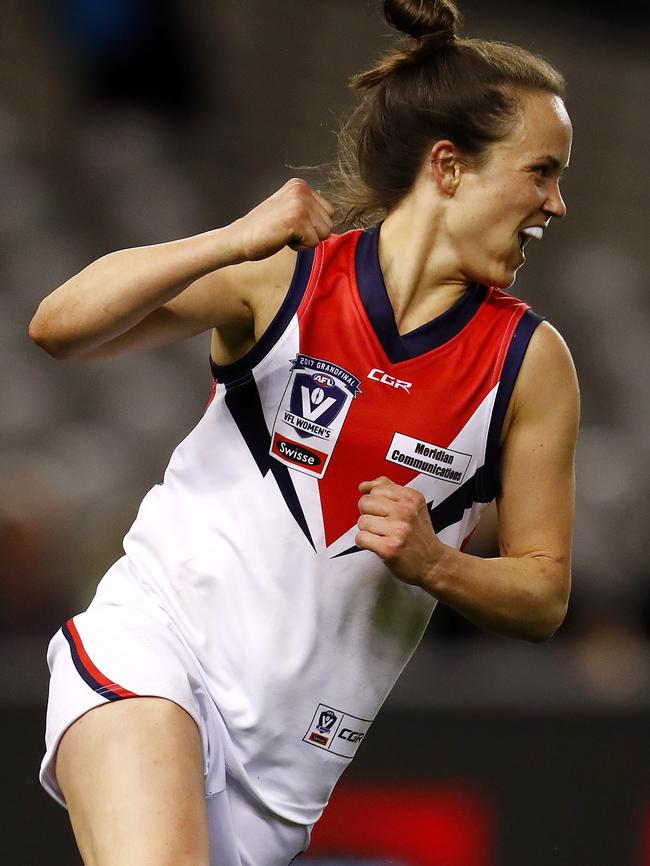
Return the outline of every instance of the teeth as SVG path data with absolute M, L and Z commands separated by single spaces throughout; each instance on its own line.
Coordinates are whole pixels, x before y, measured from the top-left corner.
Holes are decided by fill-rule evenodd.
M 537 226 L 532 226 L 523 229 L 521 233 L 534 239 L 541 240 L 543 237 L 544 228 Z

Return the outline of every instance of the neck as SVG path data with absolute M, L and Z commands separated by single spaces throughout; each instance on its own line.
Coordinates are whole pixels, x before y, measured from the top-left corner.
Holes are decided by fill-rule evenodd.
M 388 215 L 382 225 L 379 238 L 379 258 L 386 286 L 400 334 L 411 331 L 445 312 L 462 296 L 468 287 L 468 283 L 454 267 L 454 258 L 451 246 L 445 242 L 444 220 L 441 213 L 424 212 L 413 203 L 406 200 Z

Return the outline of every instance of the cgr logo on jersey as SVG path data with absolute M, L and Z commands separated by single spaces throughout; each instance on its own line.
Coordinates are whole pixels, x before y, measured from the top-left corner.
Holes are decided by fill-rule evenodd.
M 293 467 L 318 478 L 323 477 L 353 399 L 360 391 L 360 380 L 346 370 L 329 361 L 298 353 L 292 363 L 291 373 L 274 422 L 270 452 L 272 456 Z
M 311 723 L 302 741 L 343 757 L 352 758 L 356 752 L 372 721 L 350 715 L 325 705 L 319 704 L 312 718 Z

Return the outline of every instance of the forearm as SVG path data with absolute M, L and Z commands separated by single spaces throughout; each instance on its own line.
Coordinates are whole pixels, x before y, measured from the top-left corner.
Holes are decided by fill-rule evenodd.
M 437 599 L 452 608 L 479 627 L 502 635 L 536 641 L 547 639 L 557 630 L 565 615 L 570 581 L 568 565 L 541 554 L 485 559 L 466 554 L 444 545 L 441 555 L 427 572 L 421 585 Z
M 123 333 L 179 294 L 193 281 L 210 272 L 242 261 L 240 241 L 236 224 L 192 237 L 167 243 L 118 251 L 98 259 L 53 292 L 42 301 L 30 325 L 30 336 L 51 354 L 61 357 L 80 351 L 91 349 Z

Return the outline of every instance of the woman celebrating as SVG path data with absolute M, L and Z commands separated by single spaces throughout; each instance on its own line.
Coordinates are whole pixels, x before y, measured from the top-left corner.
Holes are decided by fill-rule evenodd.
M 364 97 L 355 117 L 356 169 L 342 156 L 348 220 L 367 224 L 370 214 L 384 219 L 372 228 L 332 235 L 334 207 L 302 181 L 293 180 L 234 224 L 176 242 L 117 252 L 96 261 L 41 302 L 30 335 L 55 357 L 98 358 L 212 331 L 213 398 L 201 421 L 174 452 L 162 482 L 148 493 L 124 542 L 125 555 L 106 573 L 88 610 L 70 619 L 53 638 L 48 655 L 52 677 L 42 784 L 67 807 L 85 866 L 284 866 L 307 846 L 311 828 L 419 640 L 438 599 L 485 629 L 537 642 L 552 635 L 564 617 L 569 593 L 574 451 L 578 418 L 578 389 L 569 353 L 558 333 L 508 292 L 530 239 L 541 240 L 551 218 L 566 213 L 558 182 L 570 156 L 571 125 L 563 103 L 563 79 L 546 61 L 512 45 L 460 38 L 458 10 L 447 0 L 385 0 L 386 18 L 413 40 L 353 82 Z M 460 552 L 485 506 L 497 498 L 501 556 L 486 561 Z

